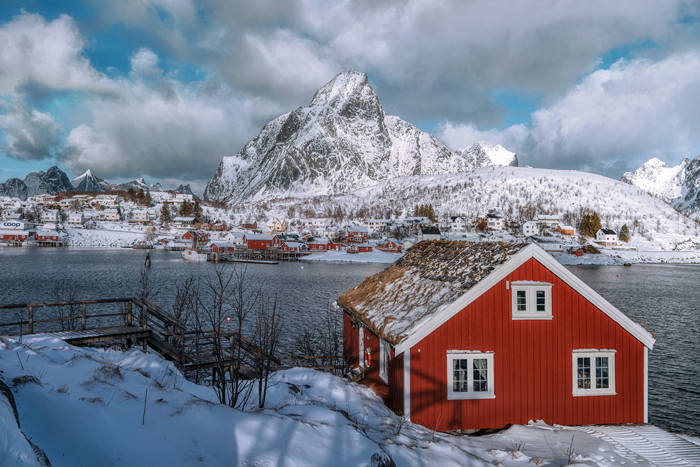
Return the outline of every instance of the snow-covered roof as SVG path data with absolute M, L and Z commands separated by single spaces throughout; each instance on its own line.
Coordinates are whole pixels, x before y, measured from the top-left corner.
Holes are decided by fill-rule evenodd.
M 423 339 L 532 257 L 575 290 L 649 349 L 653 347 L 655 340 L 651 333 L 630 319 L 558 262 L 537 244 L 476 243 L 439 241 L 425 241 L 417 244 L 389 268 L 364 280 L 361 284 L 344 293 L 337 302 L 382 338 L 395 346 L 396 355 L 402 354 Z
M 245 236 L 246 240 L 250 241 L 251 240 L 273 240 L 275 236 L 271 234 L 252 234 L 246 233 Z
M 457 242 L 436 240 L 420 242 L 409 249 L 404 256 L 387 269 L 366 279 L 358 286 L 346 292 L 338 299 L 338 303 L 362 320 L 366 325 L 384 339 L 394 344 L 401 342 L 424 320 L 444 309 L 513 255 L 525 247 L 526 243 L 512 244 Z
M 600 232 L 601 232 L 606 235 L 616 235 L 616 233 L 614 230 L 608 229 L 600 229 L 599 233 Z

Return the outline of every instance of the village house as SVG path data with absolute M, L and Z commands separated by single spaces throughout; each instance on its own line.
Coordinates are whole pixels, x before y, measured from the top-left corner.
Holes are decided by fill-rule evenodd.
M 20 242 L 29 240 L 35 232 L 34 231 L 19 229 L 0 229 L 0 242 Z
M 543 215 L 541 214 L 536 217 L 535 221 L 540 229 L 545 228 L 555 229 L 560 223 L 560 214 L 550 215 Z
M 304 220 L 304 227 L 309 230 L 324 229 L 332 225 L 332 219 L 328 218 L 309 218 Z
M 369 229 L 364 226 L 357 226 L 353 225 L 347 227 L 348 236 L 347 240 L 348 244 L 355 243 L 367 243 L 369 236 Z
M 175 228 L 188 228 L 194 225 L 195 221 L 195 218 L 190 216 L 187 217 L 183 216 L 179 216 L 172 219 L 173 220 L 173 224 Z
M 201 232 L 192 230 L 189 230 L 182 234 L 180 238 L 181 240 L 190 241 L 194 243 L 207 243 L 209 240 L 208 236 L 205 232 Z
M 117 195 L 96 195 L 91 203 L 106 206 L 115 206 L 121 203 L 121 198 Z
M 441 232 L 437 226 L 424 226 L 420 228 L 419 241 L 430 240 L 441 240 Z
M 575 235 L 575 231 L 574 227 L 568 225 L 564 225 L 562 224 L 558 226 L 557 226 L 556 230 L 560 233 L 571 236 Z
M 132 213 L 132 218 L 134 222 L 140 222 L 144 223 L 149 221 L 153 219 L 151 219 L 147 210 L 133 210 Z
M 107 221 L 119 221 L 121 216 L 120 215 L 117 209 L 106 209 L 104 212 L 104 220 Z
M 501 214 L 492 212 L 486 215 L 485 219 L 487 223 L 487 229 L 491 231 L 500 231 L 505 229 L 505 218 Z
M 510 244 L 435 241 L 418 243 L 388 269 L 368 278 L 336 300 L 344 313 L 344 355 L 363 376 L 362 382 L 375 390 L 394 413 L 437 431 L 501 428 L 509 424 L 526 424 L 531 420 L 564 425 L 643 423 L 648 422 L 648 352 L 656 341 L 648 331 L 632 321 L 535 244 Z
M 273 219 L 272 221 L 267 222 L 265 226 L 261 229 L 263 234 L 274 234 L 284 232 L 286 231 L 287 227 L 286 221 L 281 221 L 277 219 Z
M 297 241 L 284 241 L 280 249 L 284 252 L 300 252 L 309 250 L 306 243 Z
M 363 225 L 368 228 L 370 233 L 383 231 L 392 221 L 389 219 L 363 219 Z
M 335 237 L 338 233 L 339 229 L 336 225 L 332 227 L 330 227 L 323 229 L 315 229 L 311 230 L 311 234 L 316 238 L 326 238 L 330 239 Z
M 222 236 L 226 241 L 235 245 L 240 246 L 244 244 L 243 239 L 245 235 L 245 232 L 239 231 L 228 231 Z
M 176 193 L 174 197 L 171 198 L 171 202 L 176 205 L 181 205 L 186 201 L 189 203 L 193 203 L 194 199 L 192 194 Z
M 257 230 L 258 228 L 258 224 L 256 220 L 255 222 L 251 223 L 243 223 L 241 224 L 241 228 L 245 230 Z
M 380 241 L 377 245 L 375 249 L 382 251 L 392 253 L 398 253 L 402 252 L 402 246 L 396 240 L 392 239 L 388 239 Z
M 595 242 L 602 246 L 614 246 L 618 245 L 619 241 L 618 235 L 614 230 L 608 229 L 600 229 L 596 234 L 595 238 Z
M 272 248 L 274 236 L 270 234 L 254 234 L 246 233 L 243 238 L 244 245 L 247 249 L 256 250 L 262 250 Z
M 6 219 L 0 223 L 0 229 L 7 230 L 30 230 L 34 228 L 36 224 L 19 219 Z
M 85 217 L 83 213 L 81 212 L 72 212 L 68 214 L 68 224 L 74 226 L 83 225 L 85 221 Z
M 466 234 L 467 230 L 467 222 L 464 217 L 452 216 L 450 224 L 450 235 L 454 234 L 461 235 Z
M 208 246 L 212 254 L 224 254 L 233 253 L 235 250 L 235 245 L 227 242 L 216 241 L 215 242 L 211 242 Z
M 61 214 L 58 210 L 52 209 L 46 209 L 41 213 L 41 218 L 42 222 L 61 223 Z
M 522 231 L 523 235 L 527 237 L 535 235 L 539 235 L 540 231 L 537 225 L 534 221 L 528 221 L 523 223 L 522 227 Z
M 564 250 L 564 245 L 561 239 L 556 237 L 546 236 L 531 236 L 528 240 L 533 243 L 535 243 L 548 253 L 562 253 Z

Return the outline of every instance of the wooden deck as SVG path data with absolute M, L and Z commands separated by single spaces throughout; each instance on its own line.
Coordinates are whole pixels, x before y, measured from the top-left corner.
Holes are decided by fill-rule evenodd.
M 49 335 L 63 340 L 70 344 L 79 345 L 83 345 L 98 342 L 111 341 L 121 339 L 136 339 L 149 338 L 151 331 L 140 327 L 131 325 L 133 326 L 114 326 L 81 330 L 58 331 L 38 334 L 41 335 Z

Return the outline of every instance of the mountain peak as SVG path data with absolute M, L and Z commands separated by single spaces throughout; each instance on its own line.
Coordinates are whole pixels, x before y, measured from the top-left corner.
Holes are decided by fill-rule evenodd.
M 381 115 L 381 106 L 378 98 L 370 84 L 367 75 L 363 73 L 352 70 L 337 75 L 329 82 L 317 91 L 311 101 L 310 107 L 325 107 L 333 109 L 338 115 L 349 118 L 359 117 L 367 119 L 374 119 Z

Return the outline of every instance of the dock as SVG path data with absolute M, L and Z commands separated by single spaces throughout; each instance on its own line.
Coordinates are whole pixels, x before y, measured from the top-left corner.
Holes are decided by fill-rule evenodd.
M 138 341 L 145 352 L 149 348 L 179 366 L 184 374 L 199 382 L 200 372 L 215 368 L 231 371 L 235 370 L 243 379 L 256 379 L 260 376 L 255 369 L 263 360 L 272 362 L 277 369 L 282 363 L 280 359 L 261 350 L 245 337 L 219 329 L 197 330 L 188 329 L 188 325 L 150 300 L 130 297 L 120 298 L 14 304 L 0 304 L 0 313 L 7 315 L 9 309 L 19 314 L 19 320 L 7 322 L 5 318 L 0 324 L 0 334 L 19 338 L 20 342 L 28 335 L 43 335 L 54 336 L 74 345 L 92 345 L 96 343 L 122 341 L 128 348 Z M 109 307 L 113 308 L 111 312 L 88 313 L 88 305 L 93 309 Z

